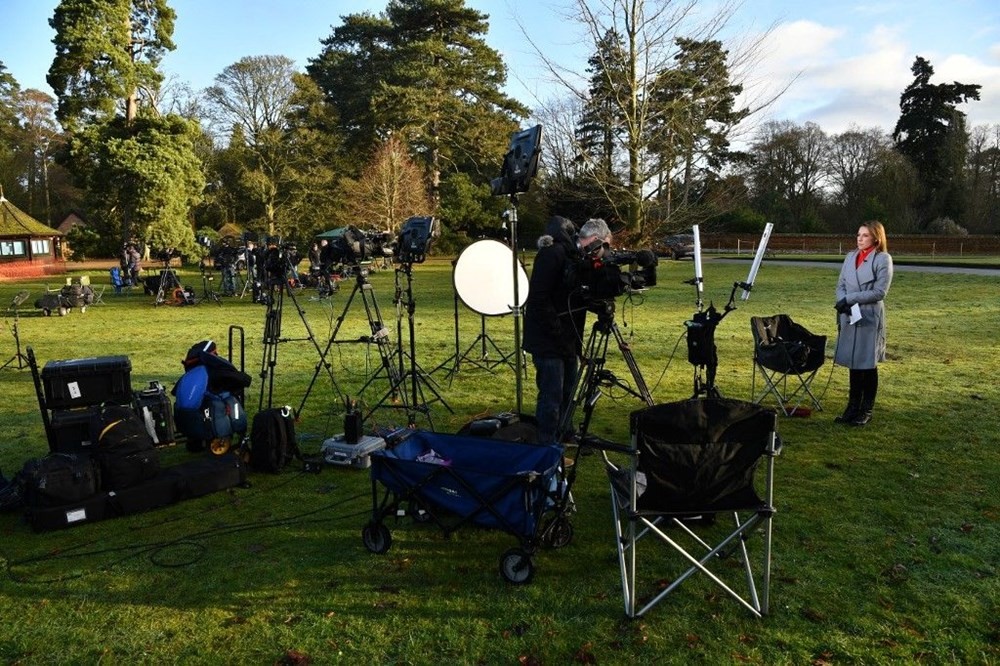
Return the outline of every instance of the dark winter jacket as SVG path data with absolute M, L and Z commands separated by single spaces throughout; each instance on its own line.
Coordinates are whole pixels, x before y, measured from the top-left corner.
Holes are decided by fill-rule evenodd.
M 567 282 L 567 270 L 577 259 L 573 224 L 568 219 L 556 216 L 550 220 L 543 235 L 538 240 L 539 249 L 532 268 L 525 308 L 523 350 L 535 355 L 569 358 L 581 353 L 586 309 L 575 303 L 573 297 L 573 286 Z

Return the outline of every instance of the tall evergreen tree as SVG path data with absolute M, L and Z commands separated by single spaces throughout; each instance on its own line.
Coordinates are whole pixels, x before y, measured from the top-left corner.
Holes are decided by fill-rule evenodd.
M 732 82 L 728 64 L 728 52 L 718 40 L 697 40 L 679 37 L 676 42 L 680 51 L 675 55 L 676 67 L 665 71 L 653 86 L 653 96 L 651 130 L 654 135 L 660 134 L 670 143 L 668 169 L 673 169 L 675 160 L 680 172 L 681 204 L 689 204 L 695 185 L 695 171 L 700 169 L 704 177 L 716 177 L 730 157 L 730 136 L 734 128 L 750 114 L 749 108 L 736 109 L 736 101 L 744 86 Z
M 421 160 L 432 197 L 437 197 L 444 174 L 459 171 L 475 174 L 485 184 L 497 171 L 515 121 L 528 115 L 524 106 L 501 92 L 506 80 L 506 69 L 499 54 L 485 43 L 488 15 L 466 7 L 463 0 L 390 0 L 386 10 L 378 17 L 367 14 L 347 16 L 324 43 L 324 51 L 306 67 L 331 103 L 336 106 L 342 126 L 352 138 L 351 148 L 362 163 L 373 146 L 392 134 L 399 134 Z
M 194 236 L 189 217 L 189 207 L 200 198 L 204 183 L 194 147 L 195 132 L 189 122 L 178 116 L 160 117 L 153 105 L 162 77 L 158 67 L 164 54 L 175 47 L 172 41 L 175 13 L 164 0 L 60 0 L 50 21 L 57 53 L 46 77 L 57 97 L 56 117 L 70 134 L 69 167 L 88 193 L 88 222 L 98 230 L 107 252 L 115 250 L 119 239 L 133 237 L 169 247 L 194 249 Z
M 164 0 L 61 0 L 48 24 L 57 32 L 54 41 L 56 54 L 46 79 L 58 98 L 57 118 L 69 129 L 74 129 L 82 122 L 107 120 L 114 116 L 119 103 L 127 121 L 131 122 L 137 115 L 141 98 L 151 99 L 163 79 L 158 67 L 165 53 L 175 48 L 172 37 L 176 14 Z
M 23 167 L 18 158 L 17 152 L 21 133 L 17 110 L 20 96 L 20 87 L 17 81 L 6 69 L 5 65 L 0 60 L 0 185 L 3 189 L 6 197 L 14 199 L 16 193 L 19 189 L 18 184 L 23 175 Z
M 588 60 L 589 87 L 580 120 L 575 131 L 580 160 L 591 165 L 592 169 L 610 181 L 614 177 L 616 156 L 624 128 L 625 119 L 622 115 L 619 97 L 623 91 L 623 75 L 626 60 L 621 37 L 614 29 L 606 32 L 596 45 L 595 51 Z
M 958 104 L 980 99 L 980 85 L 955 82 L 948 84 L 933 84 L 929 81 L 935 72 L 929 61 L 917 55 L 911 69 L 914 79 L 900 96 L 900 116 L 892 133 L 897 150 L 911 161 L 917 172 L 924 191 L 920 207 L 922 222 L 925 226 L 938 217 L 947 216 L 957 220 L 961 217 L 961 205 L 963 185 L 963 170 L 968 139 L 964 113 L 956 108 Z

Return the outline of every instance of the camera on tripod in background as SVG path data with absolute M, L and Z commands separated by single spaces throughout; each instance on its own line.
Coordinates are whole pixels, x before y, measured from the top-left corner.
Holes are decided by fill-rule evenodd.
M 373 230 L 364 231 L 353 225 L 338 230 L 337 235 L 329 241 L 331 247 L 330 256 L 333 264 L 348 266 L 354 266 L 380 258 L 392 257 L 395 250 L 395 240 L 390 233 Z
M 296 268 L 302 257 L 299 253 L 296 244 L 292 242 L 282 242 L 281 237 L 271 236 L 265 240 L 266 245 L 263 255 L 262 262 L 267 284 L 271 286 L 284 285 L 292 277 L 297 279 Z

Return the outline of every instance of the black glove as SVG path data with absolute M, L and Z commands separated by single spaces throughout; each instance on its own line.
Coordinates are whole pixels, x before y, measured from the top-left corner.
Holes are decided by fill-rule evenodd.
M 845 314 L 849 313 L 851 308 L 846 299 L 842 298 L 835 304 L 835 310 L 840 313 Z

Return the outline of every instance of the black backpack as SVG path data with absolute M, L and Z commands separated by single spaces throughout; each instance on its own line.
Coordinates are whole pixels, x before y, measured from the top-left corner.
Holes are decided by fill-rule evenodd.
M 290 406 L 271 408 L 260 411 L 254 416 L 251 428 L 251 444 L 249 460 L 251 468 L 257 471 L 276 473 L 281 471 L 293 458 L 301 458 L 296 439 L 294 425 L 294 412 Z
M 159 471 L 159 456 L 144 423 L 130 407 L 118 405 L 104 405 L 96 412 L 91 421 L 91 440 L 101 472 L 101 487 L 107 491 L 114 491 L 134 486 L 157 475 Z

